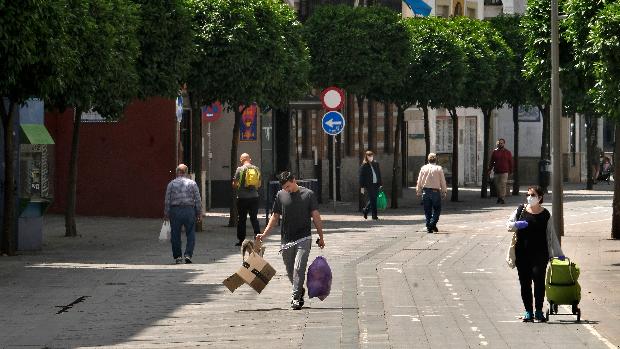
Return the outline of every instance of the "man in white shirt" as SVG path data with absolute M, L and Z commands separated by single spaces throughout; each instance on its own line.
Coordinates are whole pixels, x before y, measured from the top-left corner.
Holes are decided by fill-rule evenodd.
M 444 173 L 442 167 L 436 164 L 437 158 L 436 153 L 429 153 L 428 158 L 428 164 L 424 165 L 420 170 L 417 182 L 416 189 L 417 197 L 422 196 L 422 200 L 424 208 L 426 220 L 426 227 L 428 233 L 438 232 L 437 224 L 441 211 L 441 199 L 446 197 L 447 193 L 447 187 Z

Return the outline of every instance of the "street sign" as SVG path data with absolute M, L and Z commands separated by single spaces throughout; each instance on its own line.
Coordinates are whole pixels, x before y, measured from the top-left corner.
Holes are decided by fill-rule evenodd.
M 341 109 L 344 103 L 344 91 L 336 87 L 328 87 L 321 92 L 321 101 L 325 110 L 332 111 Z
M 325 133 L 335 136 L 342 132 L 345 125 L 345 121 L 343 116 L 340 112 L 334 111 L 330 111 L 325 114 L 322 119 L 322 127 Z
M 205 122 L 213 122 L 218 120 L 222 115 L 222 106 L 220 102 L 215 102 L 210 105 L 201 107 L 202 121 Z

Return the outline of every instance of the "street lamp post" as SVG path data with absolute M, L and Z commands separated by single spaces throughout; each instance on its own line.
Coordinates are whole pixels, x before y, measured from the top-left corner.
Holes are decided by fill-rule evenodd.
M 561 106 L 559 82 L 559 29 L 558 0 L 551 0 L 551 115 L 551 129 L 552 151 L 551 155 L 552 169 L 552 191 L 553 195 L 552 200 L 552 220 L 555 231 L 559 239 L 564 235 L 563 212 L 562 166 L 561 165 Z

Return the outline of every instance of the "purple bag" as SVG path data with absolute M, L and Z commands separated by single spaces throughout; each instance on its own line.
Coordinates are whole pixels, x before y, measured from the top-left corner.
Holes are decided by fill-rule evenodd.
M 322 301 L 330 294 L 332 281 L 332 275 L 331 270 L 325 258 L 319 255 L 308 268 L 307 277 L 308 298 L 318 297 Z

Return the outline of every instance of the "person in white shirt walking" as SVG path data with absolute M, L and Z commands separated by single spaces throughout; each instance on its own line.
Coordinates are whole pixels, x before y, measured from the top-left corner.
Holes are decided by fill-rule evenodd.
M 446 197 L 447 193 L 447 187 L 442 166 L 436 165 L 437 157 L 435 153 L 429 153 L 428 158 L 428 164 L 424 165 L 420 170 L 416 187 L 416 196 L 422 196 L 422 200 L 426 219 L 426 227 L 428 233 L 438 232 L 437 224 L 441 211 L 441 199 Z

